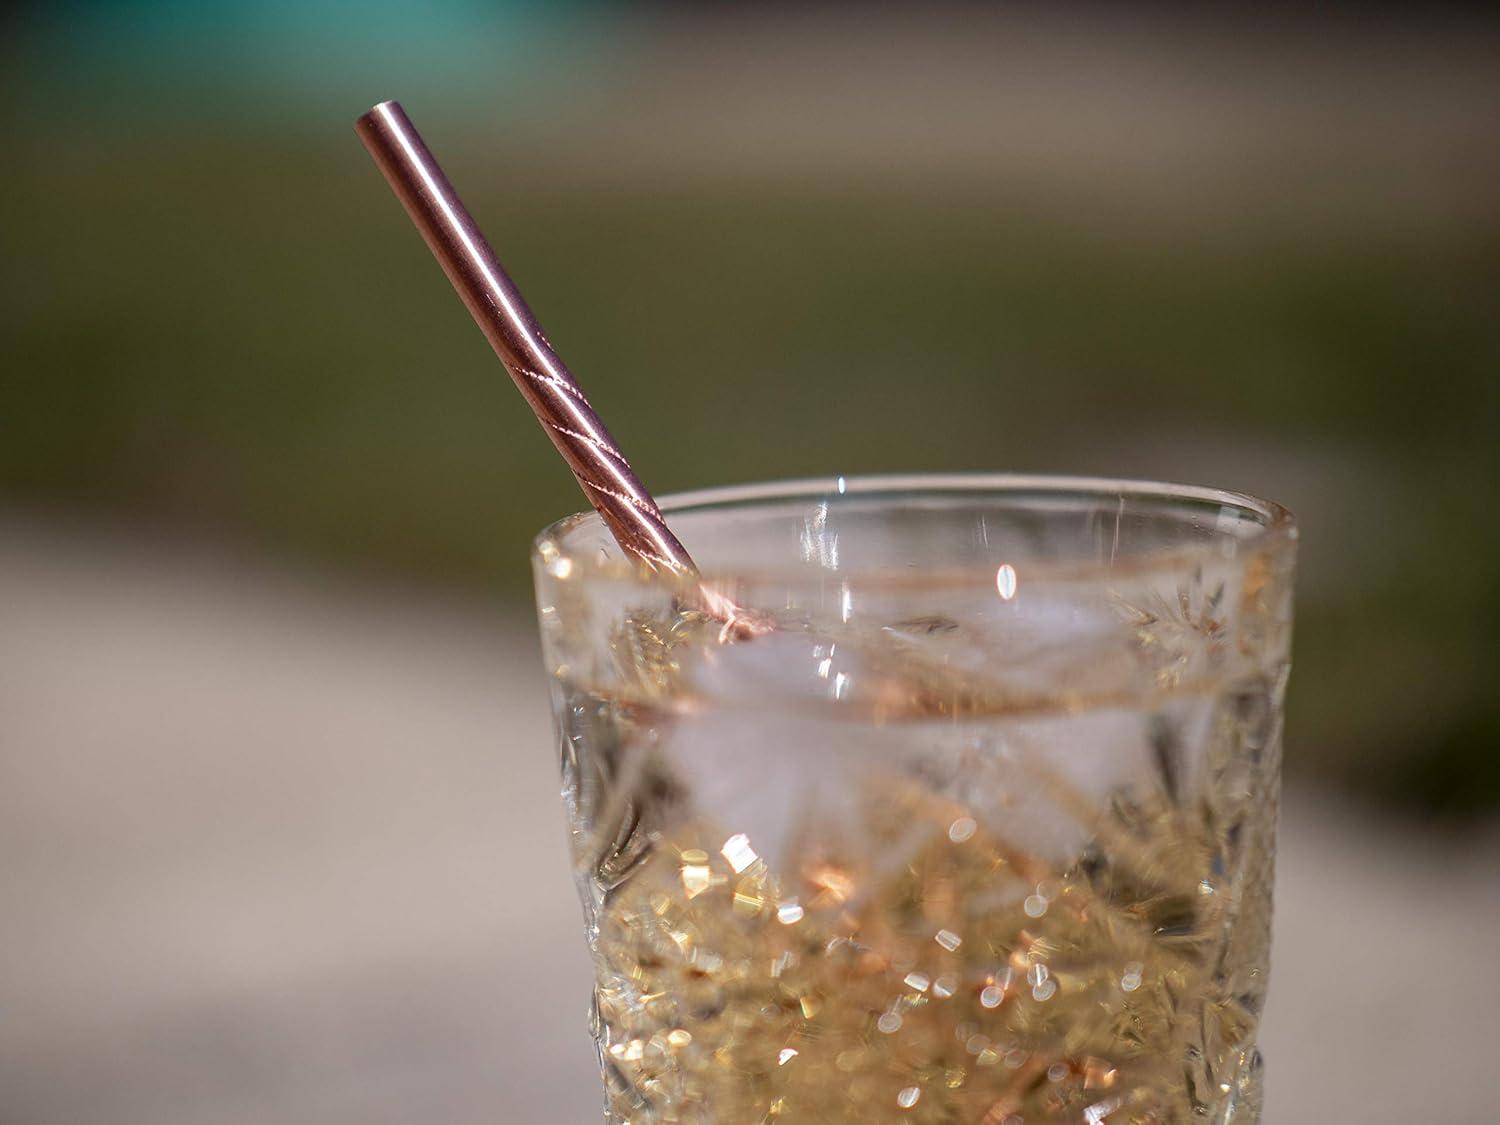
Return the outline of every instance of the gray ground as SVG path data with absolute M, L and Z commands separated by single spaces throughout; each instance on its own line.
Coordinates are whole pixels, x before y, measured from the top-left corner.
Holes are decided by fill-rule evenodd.
M 249 570 L 213 556 L 67 531 L 14 516 L 0 520 L 0 1121 L 7 1125 L 215 1125 L 244 1122 L 585 1122 L 598 1118 L 583 1012 L 587 969 L 568 875 L 543 689 L 528 619 L 498 608 Z M 1284 822 L 1273 998 L 1264 1035 L 1270 1070 L 1269 1125 L 1438 1123 L 1488 1120 L 1500 1089 L 1492 1058 L 1500 999 L 1494 937 L 1500 925 L 1500 833 L 1457 850 L 1306 792 L 1291 793 Z

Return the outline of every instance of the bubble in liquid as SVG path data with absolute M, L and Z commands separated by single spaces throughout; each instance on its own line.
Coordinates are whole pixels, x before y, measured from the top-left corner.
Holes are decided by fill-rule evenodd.
M 972 817 L 960 817 L 951 823 L 948 830 L 949 839 L 955 843 L 962 843 L 972 838 L 977 830 L 977 823 Z

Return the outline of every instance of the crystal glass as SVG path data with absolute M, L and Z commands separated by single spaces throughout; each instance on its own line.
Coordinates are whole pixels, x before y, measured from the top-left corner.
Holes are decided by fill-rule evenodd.
M 572 516 L 540 535 L 534 553 L 540 620 L 560 739 L 564 798 L 596 977 L 593 1012 L 608 1122 L 751 1123 L 1250 1123 L 1259 1120 L 1261 1064 L 1254 1041 L 1266 990 L 1283 691 L 1287 684 L 1295 526 L 1278 505 L 1212 489 L 1086 479 L 938 477 L 856 479 L 732 488 L 669 498 L 662 507 L 714 590 L 775 618 L 771 633 L 743 640 L 703 612 L 699 584 L 657 578 L 625 560 L 596 515 Z

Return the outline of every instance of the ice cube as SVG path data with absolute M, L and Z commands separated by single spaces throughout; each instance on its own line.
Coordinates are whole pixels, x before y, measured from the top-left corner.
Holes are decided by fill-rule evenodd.
M 867 675 L 855 652 L 818 635 L 787 629 L 745 643 L 706 649 L 684 672 L 696 703 L 682 711 L 664 735 L 661 755 L 690 792 L 694 808 L 730 836 L 741 835 L 775 873 L 785 871 L 793 838 L 810 847 L 820 840 L 850 845 L 859 834 L 854 813 L 861 786 L 898 765 L 910 748 L 895 729 L 854 721 L 843 704 Z
M 774 873 L 786 868 L 791 848 L 833 843 L 882 867 L 901 860 L 891 841 L 870 846 L 866 796 L 918 786 L 1037 858 L 1060 864 L 1078 856 L 1114 794 L 1154 784 L 1172 798 L 1193 788 L 1198 763 L 1172 753 L 1172 746 L 1200 746 L 1208 713 L 1201 698 L 1179 697 L 1166 709 L 1149 709 L 1129 692 L 1141 671 L 1120 639 L 1128 630 L 1109 606 L 1032 589 L 1006 603 L 904 618 L 882 627 L 832 626 L 825 632 L 789 624 L 745 644 L 693 646 L 681 657 L 682 684 L 690 701 L 663 732 L 662 755 L 687 788 L 694 808 L 729 836 L 742 833 Z M 930 825 L 911 825 L 913 848 Z M 935 830 L 949 833 L 952 817 Z

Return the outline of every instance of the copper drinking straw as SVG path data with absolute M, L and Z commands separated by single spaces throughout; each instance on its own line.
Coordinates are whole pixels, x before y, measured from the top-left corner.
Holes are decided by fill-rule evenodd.
M 385 100 L 357 119 L 356 131 L 492 347 L 572 471 L 592 506 L 597 510 L 622 548 L 655 569 L 695 577 L 698 570 L 684 547 L 667 526 L 658 507 L 587 400 L 578 383 L 550 345 L 532 313 L 400 104 Z M 769 618 L 742 610 L 722 592 L 704 583 L 698 587 L 703 606 L 724 624 L 724 636 L 748 637 L 770 629 Z
M 356 131 L 479 326 L 571 470 L 592 506 L 597 510 L 622 548 L 659 570 L 691 575 L 697 572 L 691 557 L 667 526 L 656 503 L 639 480 L 566 366 L 553 350 L 532 313 L 398 101 L 384 101 L 356 121 Z

